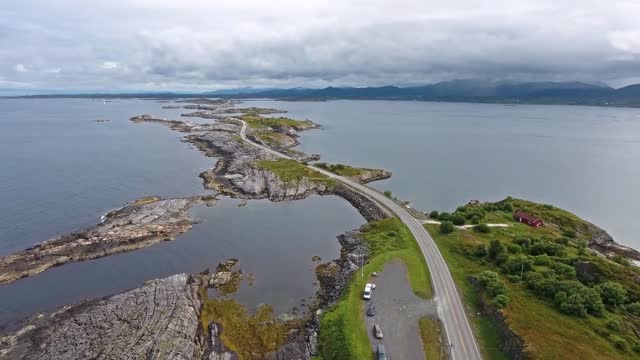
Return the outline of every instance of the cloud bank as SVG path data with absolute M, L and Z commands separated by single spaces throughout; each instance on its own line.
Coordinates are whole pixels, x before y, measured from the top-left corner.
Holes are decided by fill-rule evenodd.
M 476 0 L 422 1 L 406 0 L 387 1 L 377 0 L 234 1 L 226 0 L 64 0 L 50 1 L 22 0 L 5 3 L 0 11 L 0 88 L 24 89 L 117 90 L 202 90 L 250 86 L 254 87 L 414 85 L 461 78 L 538 81 L 582 80 L 620 86 L 640 81 L 640 2 L 623 0 L 604 1 L 586 0 Z

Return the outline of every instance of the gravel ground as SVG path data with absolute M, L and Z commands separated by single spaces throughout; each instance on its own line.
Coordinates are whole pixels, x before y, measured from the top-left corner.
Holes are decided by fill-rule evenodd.
M 383 270 L 379 277 L 370 278 L 370 282 L 377 284 L 370 301 L 375 304 L 376 312 L 375 317 L 368 317 L 365 310 L 366 324 L 374 353 L 376 345 L 380 343 L 384 344 L 389 359 L 400 360 L 424 360 L 425 356 L 418 326 L 419 317 L 426 315 L 437 319 L 437 312 L 435 303 L 431 300 L 421 299 L 414 295 L 408 281 L 406 267 L 402 261 L 394 261 L 385 265 Z M 377 324 L 381 327 L 384 337 L 381 341 L 373 336 L 373 324 Z

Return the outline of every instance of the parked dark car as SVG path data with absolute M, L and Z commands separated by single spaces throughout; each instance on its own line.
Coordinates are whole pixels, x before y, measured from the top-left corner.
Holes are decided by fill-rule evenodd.
M 376 310 L 375 305 L 372 303 L 371 302 L 368 306 L 367 311 L 367 315 L 371 317 L 375 316 Z
M 377 360 L 388 360 L 384 346 L 385 345 L 379 344 L 377 346 L 376 352 Z

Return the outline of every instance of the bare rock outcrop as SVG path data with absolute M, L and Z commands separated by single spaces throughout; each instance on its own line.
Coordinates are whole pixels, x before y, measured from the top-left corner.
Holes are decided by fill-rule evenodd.
M 593 224 L 587 223 L 588 228 L 591 235 L 591 238 L 588 243 L 589 247 L 608 257 L 619 255 L 631 260 L 640 261 L 640 251 L 620 244 L 614 241 L 613 237 L 608 232 Z
M 163 200 L 157 197 L 149 197 L 135 201 L 121 209 L 115 210 L 105 215 L 100 223 L 81 231 L 68 234 L 36 245 L 20 252 L 0 258 L 0 284 L 9 282 L 39 273 L 51 267 L 73 261 L 80 261 L 98 258 L 112 254 L 129 251 L 149 246 L 162 241 L 171 240 L 190 229 L 196 221 L 187 211 L 196 203 L 202 201 L 200 197 L 167 199 Z
M 149 281 L 143 286 L 114 296 L 88 301 L 53 314 L 37 318 L 16 333 L 0 337 L 0 357 L 10 359 L 19 358 L 57 360 L 68 359 L 188 359 L 201 358 L 205 350 L 199 319 L 201 304 L 198 294 L 201 279 L 197 275 L 179 274 L 167 278 Z

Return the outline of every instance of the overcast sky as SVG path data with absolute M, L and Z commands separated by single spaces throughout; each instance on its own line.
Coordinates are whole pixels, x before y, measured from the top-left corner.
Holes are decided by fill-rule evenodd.
M 514 80 L 582 80 L 620 86 L 640 81 L 640 0 L 438 0 L 287 0 L 283 1 L 223 0 L 3 0 L 0 9 L 0 89 L 127 90 L 202 90 L 236 87 L 285 87 L 360 86 L 390 84 L 401 85 L 424 84 L 442 80 L 476 78 Z

